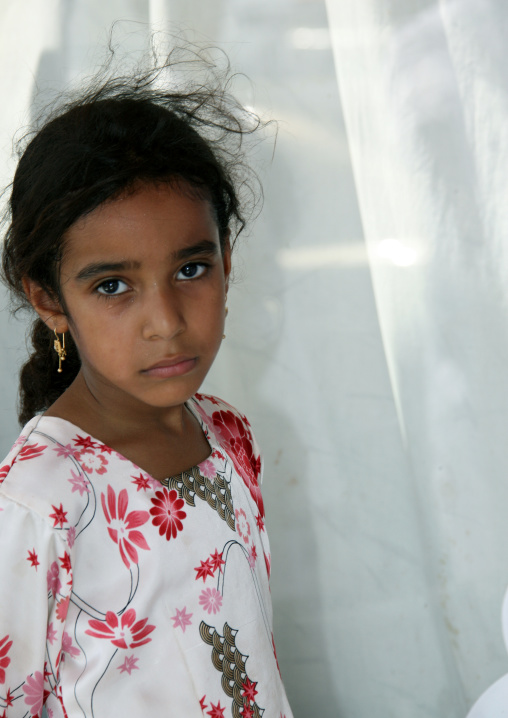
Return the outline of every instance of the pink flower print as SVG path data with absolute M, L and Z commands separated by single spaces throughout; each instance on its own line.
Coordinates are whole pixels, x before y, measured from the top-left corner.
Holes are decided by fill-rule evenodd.
M 3 684 L 5 683 L 6 675 L 5 670 L 8 666 L 10 664 L 11 660 L 7 655 L 11 647 L 13 642 L 9 640 L 9 635 L 5 635 L 0 641 L 0 683 Z
M 236 526 L 236 530 L 245 543 L 249 543 L 251 532 L 250 526 L 247 520 L 246 514 L 244 509 L 235 509 Z
M 186 606 L 182 610 L 176 609 L 176 615 L 170 618 L 173 622 L 173 627 L 175 628 L 180 627 L 184 633 L 188 625 L 189 627 L 192 623 L 191 619 L 193 614 L 186 612 Z
M 61 587 L 61 582 L 59 578 L 59 569 L 58 565 L 55 560 L 51 565 L 47 573 L 47 583 L 48 591 L 52 592 L 54 596 L 60 591 Z
M 255 453 L 253 438 L 248 423 L 239 418 L 236 414 L 229 410 L 221 410 L 213 413 L 211 419 L 215 431 L 225 445 L 236 469 L 246 485 L 262 516 L 264 516 L 264 506 L 259 484 L 259 479 L 261 471 L 261 460 L 259 455 Z
M 132 670 L 140 668 L 135 664 L 140 660 L 133 655 L 126 657 L 122 665 L 119 666 L 118 669 L 121 673 L 126 672 L 131 675 Z
M 36 443 L 32 444 L 29 444 L 23 447 L 20 451 L 17 457 L 17 461 L 23 461 L 39 457 L 47 447 L 46 445 L 39 445 Z
M 203 590 L 200 595 L 199 600 L 200 605 L 210 614 L 213 612 L 215 614 L 221 609 L 222 605 L 222 597 L 220 593 L 214 588 L 209 588 Z
M 150 515 L 145 511 L 132 511 L 127 514 L 128 504 L 128 493 L 126 489 L 122 489 L 119 493 L 117 501 L 114 489 L 108 484 L 107 491 L 107 503 L 105 495 L 101 493 L 101 500 L 104 513 L 108 525 L 108 532 L 112 540 L 118 544 L 121 557 L 126 567 L 129 568 L 131 562 L 138 564 L 138 555 L 136 547 L 146 550 L 150 549 L 142 533 L 136 529 L 148 521 Z
M 211 480 L 215 478 L 216 474 L 217 473 L 213 463 L 208 459 L 206 459 L 197 466 L 202 476 Z
M 84 450 L 75 454 L 75 458 L 79 461 L 82 468 L 86 473 L 90 474 L 95 471 L 98 474 L 105 474 L 107 470 L 108 461 L 103 454 L 99 453 L 98 454 Z
M 53 448 L 53 451 L 57 452 L 57 456 L 60 457 L 64 456 L 63 457 L 67 458 L 74 455 L 75 451 L 75 449 L 69 444 L 65 445 L 57 445 L 59 446 Z
M 73 645 L 71 636 L 66 632 L 64 630 L 62 640 L 62 652 L 68 654 L 73 657 L 80 655 L 80 650 Z
M 75 474 L 73 470 L 71 470 L 71 476 L 68 480 L 72 485 L 72 492 L 79 491 L 80 497 L 85 493 L 90 493 L 89 483 L 85 476 L 79 474 Z
M 41 714 L 44 700 L 44 680 L 43 675 L 40 671 L 36 671 L 32 676 L 27 676 L 25 683 L 23 686 L 23 691 L 26 696 L 24 700 L 27 705 L 30 706 L 30 712 L 32 716 L 37 716 Z
M 249 547 L 248 554 L 248 559 L 249 565 L 251 569 L 254 569 L 257 557 L 257 552 L 256 548 L 254 544 L 253 544 Z
M 185 500 L 178 498 L 178 492 L 173 488 L 170 492 L 166 487 L 161 491 L 157 491 L 154 498 L 151 499 L 153 506 L 149 513 L 153 516 L 152 522 L 155 526 L 159 526 L 159 533 L 162 537 L 165 534 L 168 541 L 172 538 L 176 538 L 179 531 L 183 530 L 182 520 L 188 515 L 182 509 Z
M 50 622 L 47 629 L 47 639 L 52 646 L 57 636 L 58 635 L 56 630 L 54 629 L 53 624 L 54 623 Z
M 86 634 L 94 637 L 107 639 L 111 640 L 112 644 L 122 649 L 133 648 L 143 645 L 153 640 L 146 637 L 155 629 L 155 625 L 147 625 L 148 617 L 136 622 L 136 613 L 134 609 L 129 609 L 123 614 L 119 623 L 118 617 L 114 612 L 108 611 L 106 615 L 106 620 L 102 621 L 94 619 L 89 620 L 90 629 L 85 631 Z
M 72 526 L 68 529 L 67 534 L 67 541 L 69 548 L 73 549 L 72 548 L 74 544 L 76 534 L 76 530 L 74 526 Z
M 25 443 L 27 437 L 22 434 L 17 438 L 12 447 L 13 448 L 14 448 L 20 445 L 24 444 L 24 441 Z
M 70 597 L 66 597 L 57 603 L 56 610 L 56 616 L 59 621 L 64 622 L 67 616 L 70 599 Z

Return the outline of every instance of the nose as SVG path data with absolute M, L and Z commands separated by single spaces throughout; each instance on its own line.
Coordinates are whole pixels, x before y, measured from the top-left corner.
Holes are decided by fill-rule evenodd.
M 156 284 L 145 294 L 142 310 L 142 330 L 143 338 L 147 340 L 156 339 L 171 339 L 184 331 L 186 326 L 182 306 L 178 296 L 178 292 L 172 288 L 167 286 L 163 287 Z

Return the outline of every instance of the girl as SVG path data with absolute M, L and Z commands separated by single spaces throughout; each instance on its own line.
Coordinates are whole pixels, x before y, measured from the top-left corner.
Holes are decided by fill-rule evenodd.
M 273 640 L 269 586 L 270 556 L 260 490 L 261 459 L 247 418 L 218 398 L 197 393 L 222 343 L 234 232 L 244 227 L 239 197 L 239 155 L 228 146 L 228 138 L 253 130 L 242 126 L 240 108 L 218 90 L 162 90 L 160 70 L 129 81 L 110 79 L 53 115 L 32 138 L 20 158 L 10 197 L 11 221 L 4 246 L 3 273 L 16 299 L 28 302 L 38 315 L 32 327 L 33 354 L 21 371 L 20 422 L 27 423 L 0 470 L 0 716 L 41 716 L 45 704 L 48 717 L 165 716 L 174 718 L 292 716 L 280 678 Z

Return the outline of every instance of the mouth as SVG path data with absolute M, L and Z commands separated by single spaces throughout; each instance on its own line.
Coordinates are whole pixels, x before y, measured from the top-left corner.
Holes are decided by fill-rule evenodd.
M 163 359 L 146 369 L 142 370 L 143 375 L 152 377 L 165 378 L 186 374 L 194 368 L 197 362 L 197 357 L 177 356 L 174 357 Z

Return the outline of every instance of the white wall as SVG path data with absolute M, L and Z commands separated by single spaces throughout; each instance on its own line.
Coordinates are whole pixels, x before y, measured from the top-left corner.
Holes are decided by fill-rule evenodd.
M 266 457 L 264 492 L 272 546 L 275 637 L 288 694 L 297 718 L 460 718 L 495 679 L 508 671 L 498 615 L 507 578 L 508 418 L 506 275 L 507 93 L 506 9 L 501 0 L 397 0 L 286 0 L 242 0 L 72 1 L 0 0 L 1 97 L 0 150 L 6 182 L 11 171 L 10 144 L 14 130 L 29 119 L 34 84 L 61 86 L 92 69 L 112 21 L 121 19 L 117 36 L 134 51 L 145 46 L 149 23 L 157 29 L 191 28 L 197 38 L 218 43 L 254 84 L 240 83 L 241 100 L 280 123 L 274 158 L 269 140 L 258 150 L 255 160 L 265 186 L 265 207 L 250 236 L 239 243 L 226 340 L 205 387 L 248 413 Z M 16 365 L 23 351 L 22 332 L 3 313 L 0 384 L 4 399 L 0 417 L 4 453 L 17 432 L 14 413 Z

